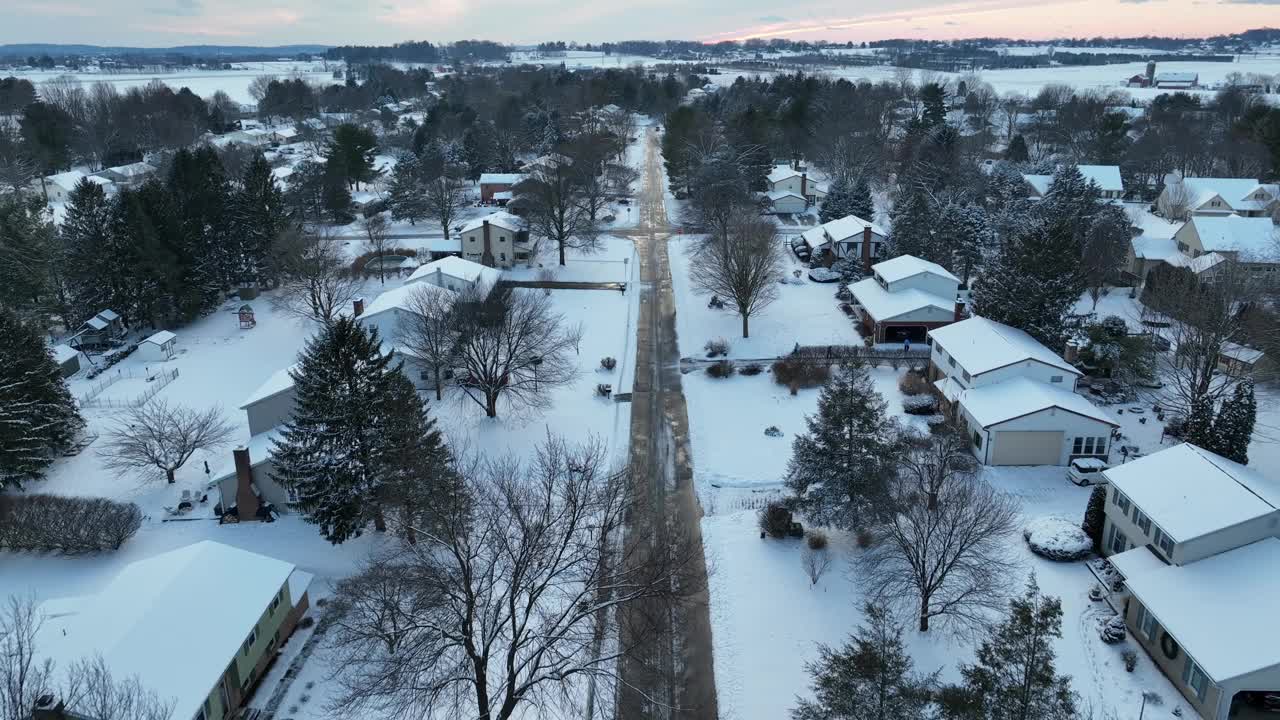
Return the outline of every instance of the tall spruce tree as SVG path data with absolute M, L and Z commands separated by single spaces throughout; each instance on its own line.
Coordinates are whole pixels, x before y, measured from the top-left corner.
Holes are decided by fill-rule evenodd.
M 57 365 L 50 355 L 42 335 L 33 325 L 22 322 L 11 309 L 0 306 L 0 393 L 0 489 L 11 487 L 21 488 L 25 482 L 40 478 L 44 470 L 60 450 L 68 446 L 83 422 Z
M 212 147 L 204 146 L 193 151 L 181 149 L 174 155 L 167 186 L 175 218 L 181 233 L 173 242 L 181 257 L 183 281 L 199 294 L 197 313 L 217 304 L 223 291 L 232 284 L 234 271 L 229 204 L 232 192 L 223 166 Z
M 1201 396 L 1192 403 L 1183 426 L 1183 440 L 1187 442 L 1212 452 L 1218 447 L 1214 433 L 1213 423 L 1214 419 L 1214 410 L 1212 400 L 1206 396 Z
M 985 271 L 973 291 L 974 311 L 980 315 L 1025 331 L 1050 348 L 1060 350 L 1065 343 L 1065 317 L 1083 292 L 1079 254 L 1073 251 L 1072 230 L 1067 226 L 1035 222 L 1022 229 L 1019 236 L 1006 242 L 1006 248 L 995 263 Z
M 829 192 L 822 201 L 819 210 L 819 220 L 824 223 L 853 214 L 853 197 L 851 188 L 842 181 L 837 181 L 829 187 Z
M 412 383 L 401 372 L 391 372 L 387 378 L 387 394 L 383 411 L 384 445 L 380 503 L 397 516 L 396 528 L 409 542 L 414 542 L 420 529 L 432 529 L 433 518 L 454 517 L 464 501 L 461 480 L 451 471 L 450 454 L 439 431 Z
M 1212 451 L 1229 459 L 1242 464 L 1248 464 L 1248 450 L 1256 422 L 1257 407 L 1253 381 L 1246 377 L 1236 385 L 1231 396 L 1223 401 L 1213 424 L 1212 433 Z
M 296 393 L 295 410 L 276 444 L 274 477 L 283 485 L 295 490 L 306 521 L 319 525 L 323 536 L 335 545 L 360 535 L 371 521 L 384 530 L 386 504 L 392 485 L 387 470 L 390 461 L 387 440 L 389 405 L 397 398 L 394 376 L 399 374 L 389 353 L 382 353 L 376 327 L 368 330 L 354 320 L 343 317 L 329 324 L 303 351 L 298 368 L 291 371 Z
M 813 678 L 812 688 L 814 700 L 802 699 L 791 713 L 793 720 L 924 720 L 932 716 L 930 709 L 931 689 L 936 683 L 936 674 L 921 677 L 913 673 L 913 662 L 902 641 L 902 628 L 895 623 L 884 608 L 868 603 L 865 607 L 866 621 L 841 648 L 835 649 L 819 645 L 819 659 L 805 667 Z
M 75 326 L 105 308 L 126 312 L 123 302 L 125 282 L 129 272 L 128 266 L 133 254 L 131 249 L 117 246 L 110 230 L 112 207 L 102 187 L 83 178 L 68 196 L 65 218 L 60 230 L 66 265 L 65 273 L 70 310 L 69 324 Z
M 271 280 L 272 271 L 269 260 L 271 248 L 288 223 L 284 194 L 276 184 L 270 165 L 261 153 L 256 153 L 245 168 L 230 203 L 233 250 L 229 259 L 232 282 L 265 284 Z
M 1042 595 L 1032 574 L 1022 596 L 1011 600 L 1009 614 L 978 649 L 975 664 L 961 666 L 962 684 L 943 691 L 941 701 L 945 717 L 972 720 L 1065 720 L 1076 717 L 1076 698 L 1070 684 L 1070 677 L 1057 674 L 1055 662 L 1054 640 L 1061 637 L 1062 608 L 1058 598 Z
M 1106 485 L 1101 484 L 1093 486 L 1086 508 L 1082 523 L 1081 528 L 1092 541 L 1094 550 L 1098 554 L 1102 555 L 1103 532 L 1105 521 L 1106 495 L 1107 497 Z
M 934 208 L 924 190 L 908 180 L 899 190 L 897 198 L 891 213 L 891 225 L 889 237 L 889 252 L 891 257 L 910 255 L 946 266 L 951 262 L 950 233 L 944 236 L 934 214 Z
M 869 180 L 865 174 L 858 178 L 850 190 L 849 213 L 870 222 L 874 222 L 874 201 Z
M 785 484 L 795 495 L 798 508 L 815 524 L 860 529 L 871 519 L 878 501 L 884 498 L 887 484 L 894 474 L 903 445 L 900 429 L 888 414 L 886 402 L 876 391 L 865 367 L 846 364 L 838 369 L 820 393 L 817 414 L 806 417 L 807 431 L 795 438 Z

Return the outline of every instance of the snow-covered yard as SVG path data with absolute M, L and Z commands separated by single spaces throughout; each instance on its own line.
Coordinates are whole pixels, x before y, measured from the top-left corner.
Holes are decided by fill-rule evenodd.
M 789 282 L 778 286 L 778 299 L 752 318 L 749 323 L 750 338 L 741 338 L 741 320 L 730 307 L 720 310 L 708 307 L 709 297 L 694 292 L 690 274 L 692 263 L 689 253 L 695 236 L 674 236 L 668 244 L 673 286 L 677 308 L 677 326 L 682 357 L 703 356 L 703 346 L 708 340 L 723 338 L 730 342 L 730 358 L 771 358 L 790 353 L 797 343 L 804 345 L 852 344 L 861 341 L 852 320 L 841 312 L 834 297 L 838 283 L 817 283 L 807 279 L 807 270 L 786 247 L 782 247 L 784 273 Z M 796 269 L 802 271 L 799 284 L 792 283 Z

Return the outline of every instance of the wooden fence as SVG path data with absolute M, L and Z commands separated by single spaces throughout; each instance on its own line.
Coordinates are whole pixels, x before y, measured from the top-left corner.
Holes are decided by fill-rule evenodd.
M 138 395 L 128 399 L 100 398 L 102 391 L 119 380 L 126 378 L 136 378 L 141 377 L 131 372 L 119 372 L 114 376 L 96 385 L 84 396 L 80 400 L 80 407 L 85 408 L 110 409 L 126 409 L 140 407 L 150 400 L 179 375 L 178 369 L 174 368 L 154 374 L 147 389 Z

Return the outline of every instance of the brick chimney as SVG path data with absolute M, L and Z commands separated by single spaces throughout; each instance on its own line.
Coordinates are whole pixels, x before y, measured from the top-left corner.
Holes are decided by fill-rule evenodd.
M 241 521 L 256 520 L 261 502 L 253 487 L 252 468 L 248 447 L 238 447 L 233 450 L 233 454 L 237 484 L 236 495 L 236 506 L 238 510 L 238 515 Z
M 488 220 L 484 220 L 482 226 L 483 248 L 481 263 L 486 266 L 491 267 L 495 266 L 494 256 L 492 250 L 491 243 L 490 224 Z
M 861 254 L 864 272 L 868 273 L 872 272 L 871 268 L 872 264 L 872 255 L 871 251 L 872 239 L 872 231 L 870 226 L 864 226 L 863 235 L 861 246 Z
M 801 173 L 801 195 L 808 201 L 807 182 L 807 173 Z
M 364 300 L 361 296 L 353 300 L 353 317 L 360 317 L 364 311 Z
M 965 302 L 957 296 L 954 306 L 954 314 L 953 321 L 958 322 L 964 319 L 966 314 L 965 307 Z

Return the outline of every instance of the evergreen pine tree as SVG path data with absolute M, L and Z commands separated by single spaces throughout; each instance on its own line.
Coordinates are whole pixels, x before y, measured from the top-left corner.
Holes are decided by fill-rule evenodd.
M 978 648 L 975 664 L 961 666 L 962 684 L 943 692 L 942 705 L 946 716 L 988 720 L 1062 720 L 1076 716 L 1075 695 L 1071 688 L 1069 676 L 1056 674 L 1054 640 L 1061 637 L 1062 608 L 1058 598 L 1042 595 L 1032 574 L 1022 596 L 1011 600 L 1009 615 Z
M 413 384 L 401 372 L 390 372 L 387 378 L 387 393 L 382 426 L 386 429 L 381 439 L 385 446 L 381 503 L 398 514 L 398 527 L 410 542 L 415 542 L 418 529 L 431 527 L 435 518 L 451 517 L 463 501 L 463 494 L 459 478 L 450 470 L 450 454 L 434 421 L 429 415 Z
M 332 139 L 326 150 L 327 165 L 341 171 L 341 180 L 351 187 L 358 187 L 359 183 L 371 182 L 379 173 L 374 167 L 374 159 L 377 148 L 377 139 L 371 130 L 349 123 L 345 123 L 335 128 Z
M 944 242 L 929 199 L 921 189 L 908 184 L 900 190 L 891 214 L 891 225 L 889 239 L 889 257 L 908 255 L 945 265 L 950 264 L 950 255 L 949 239 Z
M 791 713 L 793 720 L 923 720 L 930 717 L 930 691 L 936 680 L 936 675 L 921 677 L 913 674 L 913 662 L 902 641 L 902 630 L 891 618 L 884 608 L 868 603 L 865 607 L 866 621 L 841 648 L 835 649 L 819 645 L 819 660 L 805 665 L 813 680 L 814 700 L 802 699 Z
M 1214 411 L 1212 400 L 1205 396 L 1193 399 L 1183 427 L 1183 440 L 1187 442 L 1207 450 L 1214 451 L 1218 444 L 1215 440 L 1213 427 Z
M 42 334 L 32 325 L 22 322 L 12 310 L 0 306 L 0 395 L 0 489 L 11 487 L 21 488 L 24 482 L 39 478 L 58 452 L 68 446 L 83 422 L 57 365 L 50 355 Z
M 211 147 L 205 146 L 193 151 L 179 149 L 173 159 L 167 186 L 180 235 L 169 240 L 179 253 L 183 282 L 199 294 L 198 306 L 192 310 L 198 313 L 215 306 L 234 279 L 234 257 L 229 208 L 231 189 L 221 162 Z
M 1235 386 L 1232 396 L 1224 400 L 1213 423 L 1212 436 L 1213 442 L 1212 451 L 1229 459 L 1242 464 L 1248 464 L 1248 450 L 1255 426 L 1257 408 L 1253 381 L 1245 377 Z
M 231 203 L 232 238 L 234 245 L 231 261 L 232 282 L 244 284 L 251 283 L 266 284 L 270 274 L 269 259 L 272 246 L 287 224 L 286 206 L 283 193 L 276 183 L 270 165 L 261 153 L 256 153 L 245 168 Z
M 1036 222 L 1023 229 L 1019 237 L 1007 241 L 1005 250 L 975 285 L 972 296 L 975 313 L 1025 331 L 1050 348 L 1061 349 L 1065 342 L 1065 317 L 1083 292 L 1079 256 L 1066 249 L 1071 247 L 1071 228 Z
M 980 206 L 971 202 L 949 202 L 941 211 L 937 224 L 945 228 L 953 236 L 950 261 L 942 264 L 961 278 L 962 282 L 966 287 L 980 265 L 987 250 L 994 245 L 994 231 L 986 211 Z
M 388 202 L 394 220 L 408 219 L 412 225 L 427 216 L 428 204 L 416 156 L 409 155 L 400 159 L 393 170 L 390 185 Z
M 290 372 L 295 384 L 295 410 L 276 444 L 274 478 L 283 485 L 295 490 L 306 521 L 319 525 L 323 536 L 335 545 L 360 534 L 372 519 L 382 528 L 385 506 L 391 490 L 386 470 L 389 461 L 386 440 L 388 404 L 396 397 L 391 374 L 399 374 L 389 354 L 382 354 L 376 327 L 368 330 L 350 318 L 340 318 L 326 327 L 303 351 L 298 368 Z
M 828 193 L 822 201 L 819 211 L 819 221 L 825 223 L 852 214 L 853 197 L 849 187 L 843 181 L 837 181 L 829 187 Z
M 877 392 L 865 368 L 857 365 L 846 365 L 839 368 L 820 392 L 817 413 L 806 418 L 807 432 L 797 436 L 793 442 L 793 454 L 788 468 L 786 484 L 796 497 L 797 506 L 813 523 L 848 528 L 860 528 L 869 519 L 878 500 L 884 496 L 886 485 L 893 474 L 901 447 L 899 428 L 887 412 L 887 404 Z
M 1005 159 L 1014 163 L 1024 163 L 1029 161 L 1029 150 L 1024 137 L 1020 133 L 1013 136 L 1005 152 Z
M 57 246 L 53 241 L 54 229 L 44 212 L 45 204 L 36 198 L 13 193 L 13 195 L 0 195 L 0 302 L 15 307 L 37 310 L 45 316 L 51 308 L 54 272 L 61 266 L 56 256 Z
M 923 107 L 921 122 L 925 127 L 934 128 L 945 124 L 947 111 L 946 106 L 947 95 L 945 90 L 939 83 L 930 83 L 923 86 L 920 91 L 920 96 Z
M 865 175 L 859 177 L 850 192 L 850 198 L 849 213 L 870 222 L 874 222 L 874 201 L 869 180 Z
M 1102 554 L 1103 531 L 1105 518 L 1106 485 L 1094 485 L 1086 509 L 1081 527 L 1084 532 L 1092 539 L 1095 553 Z
M 110 219 L 112 214 L 110 202 L 101 186 L 82 178 L 68 196 L 65 218 L 60 228 L 65 261 L 65 274 L 71 312 L 68 323 L 74 327 L 106 307 L 125 312 L 119 300 L 122 294 L 123 268 L 117 264 L 129 257 L 120 258 L 109 230 Z

